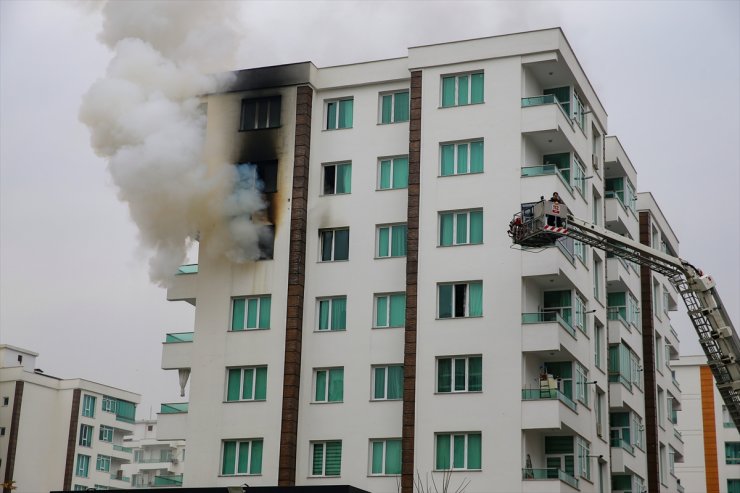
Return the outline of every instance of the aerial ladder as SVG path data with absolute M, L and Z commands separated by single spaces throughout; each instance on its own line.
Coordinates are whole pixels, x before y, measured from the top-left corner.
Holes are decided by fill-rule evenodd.
M 565 237 L 573 239 L 665 275 L 680 294 L 686 306 L 720 393 L 736 427 L 740 432 L 740 340 L 718 294 L 713 278 L 686 261 L 657 250 L 573 216 L 565 204 L 541 199 L 540 201 L 522 204 L 521 211 L 515 214 L 509 226 L 509 235 L 515 244 L 525 248 L 535 249 L 553 246 L 557 240 Z

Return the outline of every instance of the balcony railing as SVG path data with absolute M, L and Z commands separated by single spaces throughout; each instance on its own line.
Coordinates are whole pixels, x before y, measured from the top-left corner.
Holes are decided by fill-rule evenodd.
M 611 306 L 607 308 L 607 319 L 621 322 L 625 327 L 629 329 L 630 325 L 629 323 L 622 314 L 620 310 L 625 309 L 626 311 L 626 306 Z
M 524 468 L 522 471 L 522 479 L 526 481 L 530 480 L 534 481 L 541 480 L 550 480 L 557 479 L 571 486 L 576 489 L 578 489 L 578 480 L 561 469 L 553 468 Z
M 526 177 L 552 175 L 557 175 L 569 191 L 572 192 L 572 187 L 569 182 L 562 173 L 560 168 L 553 164 L 545 164 L 547 165 L 529 166 L 521 167 L 521 177 Z
M 189 408 L 189 402 L 183 403 L 162 403 L 161 405 L 160 414 L 174 414 L 187 413 Z
M 153 458 L 139 458 L 133 462 L 141 464 L 162 463 L 169 463 L 173 461 L 173 457 L 158 457 Z
M 634 446 L 620 437 L 621 438 L 611 438 L 611 447 L 616 448 L 621 448 L 625 450 L 632 455 L 634 455 Z
M 726 428 L 735 428 L 735 424 L 732 422 L 723 422 L 723 427 Z
M 676 438 L 683 443 L 682 435 L 680 431 L 674 427 L 673 432 L 675 438 Z
M 182 486 L 183 479 L 183 475 L 181 473 L 180 475 L 164 476 L 154 476 L 154 482 L 153 486 L 168 486 L 175 487 Z
M 557 389 L 522 389 L 522 401 L 541 400 L 550 400 L 557 399 L 576 413 L 577 407 L 575 402 L 570 398 Z
M 112 447 L 113 447 L 113 450 L 129 453 L 132 453 L 132 448 L 126 447 L 119 445 L 114 444 Z
M 183 332 L 181 333 L 170 333 L 166 334 L 166 338 L 165 343 L 174 343 L 193 342 L 194 336 L 194 332 Z
M 679 339 L 678 334 L 672 326 L 670 326 L 670 331 L 671 333 L 678 342 Z
M 631 391 L 632 389 L 632 383 L 620 370 L 614 371 L 610 370 L 608 376 L 608 381 L 615 383 L 621 383 L 625 387 Z
M 561 316 L 557 311 L 550 311 L 548 312 L 522 313 L 522 323 L 526 324 L 549 323 L 556 322 L 561 326 L 575 338 L 576 338 L 576 330 L 565 320 Z
M 530 97 L 526 97 L 521 99 L 521 107 L 539 106 L 549 104 L 557 104 L 565 118 L 570 122 L 570 118 L 566 112 L 562 105 L 554 94 L 549 94 L 547 95 L 543 95 Z
M 679 483 L 677 483 L 676 488 L 678 493 L 684 493 L 685 491 L 684 487 Z
M 182 265 L 180 266 L 176 275 L 195 274 L 199 273 L 198 272 L 198 264 L 185 264 L 187 265 Z
M 116 474 L 111 474 L 110 477 L 110 479 L 115 480 L 122 481 L 130 484 L 131 480 L 130 477 L 120 476 Z

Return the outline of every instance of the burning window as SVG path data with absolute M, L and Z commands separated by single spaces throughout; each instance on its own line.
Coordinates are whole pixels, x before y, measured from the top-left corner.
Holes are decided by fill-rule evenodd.
M 273 193 L 277 192 L 277 182 L 278 162 L 274 159 L 269 161 L 265 161 L 254 163 L 255 167 L 256 167 L 257 177 L 262 184 L 260 190 L 264 193 Z
M 242 100 L 241 118 L 240 131 L 271 128 L 276 128 L 280 126 L 281 97 L 279 96 L 265 98 L 245 99 Z

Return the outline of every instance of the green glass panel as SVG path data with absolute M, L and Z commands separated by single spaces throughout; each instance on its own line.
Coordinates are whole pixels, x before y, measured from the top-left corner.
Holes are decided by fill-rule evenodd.
M 468 441 L 467 458 L 468 460 L 467 469 L 481 469 L 481 434 L 468 434 Z
M 455 105 L 455 76 L 445 77 L 442 80 L 442 107 L 449 107 Z
M 383 474 L 383 456 L 384 442 L 377 441 L 372 443 L 372 459 L 371 474 Z
M 331 330 L 346 330 L 346 298 L 336 298 L 332 300 Z
M 343 401 L 343 379 L 344 375 L 343 368 L 337 368 L 329 370 L 329 393 L 328 400 L 331 402 L 339 402 Z
M 326 442 L 326 468 L 325 472 L 326 476 L 339 476 L 341 469 L 341 458 L 342 446 L 341 442 Z
M 440 215 L 440 246 L 449 246 L 453 244 L 454 220 L 454 215 L 451 213 L 444 213 Z
M 327 104 L 327 122 L 326 129 L 337 129 L 337 102 L 331 102 Z
M 403 395 L 403 367 L 399 365 L 400 366 L 392 366 L 388 367 L 388 372 L 387 399 L 393 400 L 396 399 L 401 399 Z
M 571 436 L 545 436 L 545 454 L 565 454 L 574 452 L 573 437 Z
M 458 96 L 457 105 L 465 105 L 469 104 L 469 83 L 468 76 L 458 76 Z
M 381 123 L 386 124 L 391 123 L 392 119 L 393 103 L 393 95 L 383 95 L 382 98 L 381 119 Z
M 343 164 L 337 165 L 336 188 L 336 194 L 344 194 L 351 193 L 351 164 Z
M 482 282 L 474 282 L 468 284 L 469 294 L 469 311 L 468 315 L 471 317 L 475 317 L 482 316 Z
M 452 359 L 447 358 L 438 360 L 437 371 L 438 372 L 437 379 L 437 392 L 451 392 L 452 388 L 451 385 Z
M 446 176 L 454 174 L 454 166 L 455 146 L 452 144 L 446 144 L 441 146 L 441 175 Z
M 380 182 L 379 189 L 391 189 L 391 160 L 382 160 L 380 164 Z
M 453 469 L 461 469 L 465 468 L 465 435 L 453 435 Z
M 609 307 L 616 306 L 622 306 L 626 305 L 626 296 L 625 292 L 613 292 L 611 293 L 607 293 L 607 303 Z
M 260 298 L 259 322 L 258 327 L 261 329 L 270 329 L 271 296 L 264 296 Z
M 389 297 L 385 296 L 381 296 L 376 298 L 376 327 L 388 327 L 388 305 Z
M 403 327 L 405 324 L 406 298 L 405 294 L 390 295 L 390 327 Z
M 386 447 L 385 468 L 385 474 L 401 474 L 401 440 L 387 440 L 385 443 Z
M 351 128 L 353 125 L 353 100 L 343 100 L 339 102 L 339 128 Z
M 242 399 L 249 400 L 253 399 L 253 394 L 254 390 L 253 386 L 254 382 L 254 369 L 243 369 L 243 371 Z
M 244 329 L 245 299 L 234 299 L 233 302 L 232 325 L 232 330 L 236 331 Z
M 406 188 L 408 187 L 408 158 L 397 158 L 393 160 L 393 188 L 397 189 Z
M 457 229 L 456 230 L 456 237 L 455 244 L 468 244 L 468 213 L 457 213 L 456 216 Z
M 321 300 L 319 303 L 319 330 L 329 330 L 329 312 L 331 300 Z
M 261 474 L 262 470 L 263 440 L 252 440 L 251 453 L 252 457 L 250 463 L 249 474 Z
M 226 441 L 223 445 L 222 470 L 222 475 L 232 475 L 235 473 L 236 451 L 236 442 L 232 441 Z
M 348 260 L 349 242 L 349 229 L 343 229 L 341 230 L 336 230 L 334 233 L 335 237 L 334 254 L 334 260 Z
M 483 211 L 470 211 L 470 238 L 469 242 L 472 244 L 478 244 L 482 243 L 483 239 Z
M 382 399 L 386 398 L 385 385 L 385 375 L 386 371 L 385 367 L 379 367 L 374 369 L 374 399 Z
M 240 393 L 241 377 L 241 369 L 231 369 L 228 371 L 227 392 L 227 401 L 234 401 L 239 400 Z
M 455 386 L 455 391 L 464 391 L 466 383 L 466 367 L 464 358 L 459 358 L 454 360 Z
M 324 443 L 316 443 L 313 447 L 312 475 L 318 476 L 323 475 L 323 463 Z
M 326 401 L 326 385 L 327 371 L 323 370 L 316 371 L 316 381 L 315 402 L 322 402 Z
M 332 259 L 334 231 L 330 230 L 320 232 L 322 249 L 322 254 L 321 261 L 331 261 Z
M 446 470 L 450 468 L 450 434 L 441 434 L 436 436 L 436 458 L 435 465 L 437 470 Z
M 255 391 L 254 400 L 266 400 L 267 378 L 267 367 L 258 367 L 256 370 L 256 376 Z
M 484 99 L 484 74 L 482 73 L 471 74 L 471 103 L 482 103 Z
M 258 298 L 251 298 L 247 300 L 247 315 L 246 328 L 251 329 L 257 328 L 258 308 Z
M 564 458 L 565 468 L 564 466 L 565 472 L 574 477 L 575 475 L 575 460 L 574 455 L 566 455 Z
M 484 150 L 483 141 L 475 141 L 470 143 L 470 173 L 476 173 L 483 172 L 484 166 Z
M 457 144 L 457 174 L 463 174 L 468 173 L 468 144 Z
M 238 442 L 238 449 L 237 474 L 245 474 L 248 472 L 249 454 L 250 442 Z
M 468 361 L 469 368 L 468 385 L 468 391 L 482 391 L 482 357 L 471 357 Z
M 452 318 L 452 299 L 453 285 L 448 284 L 438 285 L 439 299 L 439 315 L 438 313 L 439 318 Z
M 379 228 L 378 235 L 378 257 L 389 257 L 389 242 L 390 228 L 386 227 L 381 227 L 383 228 Z
M 409 92 L 401 92 L 395 94 L 394 103 L 394 122 L 403 122 L 409 120 Z
M 405 225 L 392 226 L 391 243 L 391 257 L 406 256 L 407 232 L 407 226 Z

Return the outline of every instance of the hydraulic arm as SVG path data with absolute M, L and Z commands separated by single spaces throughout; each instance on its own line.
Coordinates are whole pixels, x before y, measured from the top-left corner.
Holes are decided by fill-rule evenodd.
M 740 340 L 722 303 L 712 278 L 682 259 L 672 256 L 572 216 L 565 205 L 543 200 L 522 205 L 522 210 L 516 214 L 510 224 L 509 234 L 514 243 L 525 248 L 542 248 L 553 245 L 559 238 L 568 237 L 666 275 L 682 297 L 696 331 L 721 395 L 736 426 L 740 432 Z

